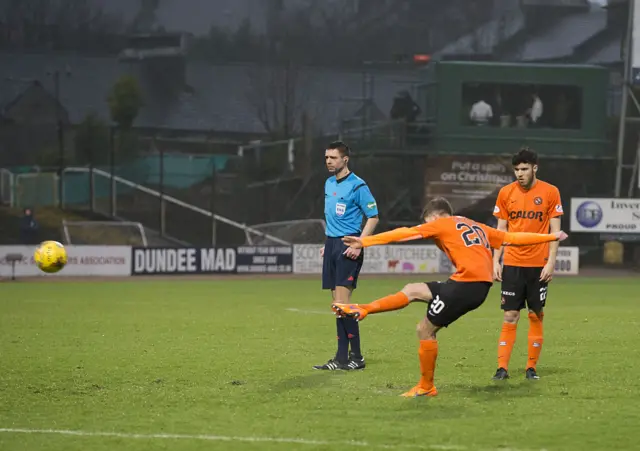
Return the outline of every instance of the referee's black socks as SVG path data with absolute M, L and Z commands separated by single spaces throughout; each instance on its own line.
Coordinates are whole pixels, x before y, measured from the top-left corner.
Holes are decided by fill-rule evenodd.
M 359 323 L 355 318 L 343 318 L 348 340 L 351 350 L 351 355 L 354 359 L 361 360 L 362 358 L 359 329 Z
M 338 343 L 338 349 L 335 358 L 338 362 L 343 363 L 347 363 L 349 359 L 349 341 L 348 334 L 345 323 L 348 318 L 336 318 L 337 335 Z

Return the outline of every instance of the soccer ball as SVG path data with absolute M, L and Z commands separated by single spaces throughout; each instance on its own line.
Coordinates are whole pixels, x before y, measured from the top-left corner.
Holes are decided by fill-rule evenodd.
M 67 251 L 61 243 L 54 241 L 44 241 L 36 249 L 34 255 L 34 259 L 39 269 L 46 273 L 55 273 L 63 269 L 67 262 Z

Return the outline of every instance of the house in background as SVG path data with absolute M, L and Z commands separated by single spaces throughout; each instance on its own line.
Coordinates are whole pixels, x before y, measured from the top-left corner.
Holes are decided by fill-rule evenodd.
M 0 86 L 0 160 L 7 166 L 16 164 L 35 163 L 38 153 L 45 153 L 45 160 L 49 159 L 53 162 L 57 158 L 58 150 L 58 121 L 65 127 L 70 124 L 69 114 L 60 102 L 38 81 L 14 79 L 4 79 Z
M 166 150 L 190 152 L 196 147 L 204 153 L 237 151 L 237 146 L 254 140 L 273 140 L 260 114 L 267 113 L 272 126 L 290 131 L 292 135 L 300 136 L 304 117 L 310 117 L 310 127 L 316 135 L 336 133 L 354 116 L 359 127 L 363 123 L 362 111 L 369 113 L 363 119 L 385 122 L 396 91 L 418 81 L 417 71 L 405 68 L 390 70 L 370 69 L 367 74 L 357 70 L 294 66 L 289 68 L 254 64 L 215 64 L 187 59 L 187 39 L 184 33 L 149 33 L 131 36 L 118 56 L 90 57 L 67 54 L 32 54 L 0 53 L 0 80 L 40 80 L 18 104 L 12 106 L 14 115 L 21 111 L 22 120 L 40 124 L 41 132 L 23 132 L 16 136 L 18 127 L 13 126 L 11 135 L 5 130 L 0 137 L 1 165 L 32 164 L 33 158 L 24 153 L 51 154 L 57 148 L 56 121 L 50 103 L 56 99 L 52 93 L 59 92 L 60 103 L 65 107 L 64 122 L 72 125 L 64 130 L 65 147 L 74 144 L 73 129 L 89 115 L 99 118 L 105 125 L 112 124 L 107 99 L 116 81 L 124 75 L 134 75 L 140 84 L 144 103 L 134 123 L 138 136 L 147 137 L 141 144 L 143 150 L 153 148 L 152 142 Z M 2 82 L 4 106 L 15 100 L 29 84 Z M 65 67 L 56 87 L 50 74 Z M 22 158 L 7 158 L 14 149 L 22 149 Z M 30 100 L 38 93 L 41 99 L 42 107 Z M 345 101 L 358 93 L 361 99 Z M 74 154 L 72 148 L 66 154 L 70 159 Z M 291 123 L 281 124 L 284 116 Z M 37 138 L 42 144 L 32 143 Z M 167 139 L 164 144 L 157 139 Z
M 159 40 L 158 35 L 140 36 L 131 39 L 127 48 L 117 57 L 90 57 L 62 54 L 0 54 L 0 78 L 23 78 L 40 79 L 47 90 L 53 92 L 52 83 L 46 79 L 46 72 L 55 67 L 68 67 L 71 75 L 60 79 L 60 101 L 68 110 L 71 123 L 78 125 L 91 111 L 109 123 L 109 112 L 106 99 L 114 83 L 124 74 L 135 75 L 143 91 L 144 104 L 134 124 L 137 128 L 151 128 L 198 133 L 213 133 L 241 137 L 246 135 L 263 136 L 267 133 L 257 113 L 258 104 L 283 102 L 286 94 L 290 108 L 300 115 L 304 112 L 312 116 L 316 130 L 324 132 L 337 132 L 341 119 L 349 119 L 339 114 L 344 108 L 344 98 L 363 93 L 363 85 L 366 81 L 362 71 L 356 70 L 297 66 L 288 71 L 284 68 L 257 64 L 218 64 L 189 60 L 182 49 L 182 41 L 178 34 L 167 34 Z M 370 70 L 367 78 L 375 78 L 374 87 L 368 95 L 382 111 L 389 111 L 395 94 L 402 87 L 418 80 L 417 71 L 405 68 L 395 70 Z M 286 92 L 279 90 L 285 82 L 289 84 Z
M 119 56 L 91 57 L 66 54 L 0 54 L 0 80 L 40 80 L 17 105 L 12 103 L 29 85 L 2 82 L 0 107 L 11 106 L 14 115 L 25 120 L 46 122 L 48 116 L 51 129 L 56 129 L 48 108 L 26 108 L 27 100 L 39 96 L 42 102 L 51 102 L 55 88 L 48 74 L 52 68 L 69 67 L 70 75 L 59 79 L 59 96 L 68 123 L 79 124 L 91 112 L 108 124 L 110 117 L 106 99 L 114 83 L 124 74 L 135 74 L 143 90 L 144 104 L 133 126 L 148 133 L 206 141 L 213 137 L 233 143 L 243 143 L 257 139 L 270 140 L 260 113 L 284 103 L 292 122 L 285 128 L 299 135 L 303 115 L 311 117 L 313 130 L 319 134 L 336 133 L 347 124 L 351 125 L 386 121 L 396 92 L 420 83 L 420 74 L 412 67 L 402 66 L 355 69 L 315 67 L 297 67 L 292 70 L 258 64 L 217 64 L 189 59 L 185 32 L 132 35 Z M 492 16 L 464 37 L 434 54 L 434 59 L 487 59 L 506 61 L 585 63 L 607 65 L 612 69 L 612 81 L 621 68 L 620 47 L 626 15 L 626 1 L 613 2 L 607 9 L 584 0 L 563 1 L 564 6 L 536 0 L 492 0 Z M 404 23 L 407 15 L 416 15 L 430 5 L 444 17 L 451 12 L 435 0 L 418 1 L 374 0 L 351 3 L 371 23 L 394 21 Z M 243 18 L 251 1 L 221 2 L 233 10 L 233 18 Z M 297 7 L 305 1 L 264 1 L 274 14 L 281 7 L 286 10 Z M 169 0 L 160 2 L 156 15 L 156 23 L 181 2 Z M 16 148 L 12 140 L 3 135 L 0 148 Z M 616 91 L 612 86 L 611 112 L 616 110 Z M 198 0 L 193 0 L 192 16 Z M 465 4 L 453 2 L 462 10 Z
M 67 112 L 51 93 L 37 80 L 29 81 L 6 79 L 0 86 L 0 118 L 4 125 L 56 125 L 59 119 L 65 124 L 69 124 L 69 117 Z

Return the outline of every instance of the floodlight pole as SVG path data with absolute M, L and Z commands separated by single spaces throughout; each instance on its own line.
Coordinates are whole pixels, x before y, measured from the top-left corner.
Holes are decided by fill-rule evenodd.
M 615 184 L 614 194 L 616 198 L 621 197 L 622 179 L 623 169 L 634 169 L 636 164 L 624 164 L 624 149 L 626 129 L 626 123 L 635 118 L 629 118 L 627 114 L 629 96 L 633 97 L 634 105 L 638 106 L 637 100 L 631 88 L 632 84 L 640 84 L 640 72 L 632 74 L 632 70 L 633 48 L 633 37 L 635 6 L 636 0 L 628 0 L 628 19 L 623 51 L 624 59 L 624 67 L 620 116 L 618 132 L 617 153 Z M 637 23 L 638 27 L 640 28 L 640 23 Z

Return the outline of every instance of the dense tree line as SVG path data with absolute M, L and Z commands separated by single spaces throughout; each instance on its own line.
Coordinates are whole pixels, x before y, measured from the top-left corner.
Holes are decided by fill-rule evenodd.
M 88 0 L 0 0 L 0 49 L 12 51 L 42 51 L 46 50 L 59 51 L 75 51 L 95 53 L 110 53 L 117 52 L 124 42 L 122 35 L 124 24 L 121 18 L 104 12 L 101 8 L 91 5 Z
M 288 10 L 267 19 L 267 30 L 254 30 L 247 19 L 235 30 L 212 27 L 208 35 L 193 38 L 190 57 L 218 62 L 289 61 L 301 64 L 356 64 L 363 61 L 391 60 L 398 55 L 419 52 L 433 52 L 459 36 L 472 30 L 490 17 L 492 9 L 479 0 L 453 0 L 446 2 L 433 0 L 382 2 L 371 0 L 363 1 L 354 9 L 354 2 L 324 2 L 320 0 L 310 0 L 304 8 Z M 161 31 L 162 27 L 156 23 L 156 11 L 161 5 L 161 0 L 138 0 L 139 12 L 129 24 L 122 17 L 107 13 L 90 0 L 0 0 L 0 50 L 19 51 L 74 51 L 87 54 L 115 54 L 124 47 L 127 33 Z

